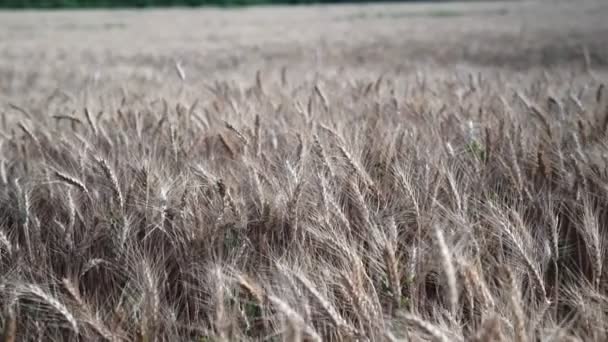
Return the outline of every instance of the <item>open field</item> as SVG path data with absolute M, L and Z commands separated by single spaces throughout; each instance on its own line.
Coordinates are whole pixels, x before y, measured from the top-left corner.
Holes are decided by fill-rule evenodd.
M 0 330 L 4 341 L 233 341 L 237 340 L 302 341 L 608 341 L 608 31 L 608 3 L 601 1 L 545 1 L 391 4 L 234 9 L 116 11 L 0 12 Z

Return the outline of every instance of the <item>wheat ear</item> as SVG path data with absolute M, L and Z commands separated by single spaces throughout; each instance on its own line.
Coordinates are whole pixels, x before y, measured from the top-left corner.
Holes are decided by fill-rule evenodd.
M 442 265 L 444 270 L 447 281 L 448 287 L 448 296 L 450 307 L 450 311 L 454 316 L 457 312 L 458 302 L 458 289 L 457 284 L 456 271 L 452 259 L 451 253 L 444 238 L 443 233 L 439 227 L 435 226 L 435 235 L 436 241 L 442 261 Z
M 112 190 L 113 196 L 120 209 L 124 211 L 124 198 L 118 182 L 117 176 L 105 159 L 101 158 L 97 158 L 96 160 L 100 167 L 104 175 L 110 182 Z
M 79 330 L 77 320 L 68 308 L 54 297 L 42 290 L 38 285 L 32 284 L 21 284 L 16 287 L 19 298 L 25 294 L 29 294 L 37 298 L 52 308 L 57 312 L 67 321 L 74 332 L 78 334 Z
M 268 300 L 281 312 L 285 315 L 287 319 L 293 326 L 297 330 L 302 329 L 308 336 L 312 341 L 322 341 L 321 337 L 316 331 L 313 327 L 306 323 L 305 319 L 298 313 L 288 304 L 279 298 L 273 295 L 269 295 Z
M 315 300 L 320 306 L 325 313 L 329 316 L 333 324 L 339 329 L 349 334 L 353 334 L 356 333 L 356 329 L 346 322 L 342 317 L 325 297 L 315 289 L 314 285 L 304 276 L 296 272 L 295 275 L 296 278 L 303 286 Z
M 84 111 L 87 122 L 95 136 L 96 135 L 98 134 L 98 131 L 94 121 L 93 120 L 92 116 L 88 108 L 85 108 Z
M 90 194 L 86 186 L 80 181 L 74 177 L 72 177 L 66 174 L 62 173 L 58 171 L 53 172 L 57 178 L 63 182 L 77 188 L 86 194 Z
M 82 313 L 85 317 L 84 321 L 85 320 L 100 337 L 107 341 L 116 341 L 116 339 L 113 335 L 97 317 L 93 313 L 90 307 L 82 298 L 79 291 L 77 286 L 70 280 L 67 278 L 63 278 L 62 283 L 63 287 L 73 300 L 77 303 L 80 308 Z

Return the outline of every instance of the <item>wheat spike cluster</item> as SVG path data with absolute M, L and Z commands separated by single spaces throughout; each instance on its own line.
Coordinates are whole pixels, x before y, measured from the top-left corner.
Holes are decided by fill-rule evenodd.
M 302 46 L 320 46 L 316 52 L 297 57 L 268 36 L 249 37 L 268 49 L 267 62 L 237 55 L 233 66 L 221 65 L 218 51 L 197 55 L 176 42 L 141 54 L 117 51 L 92 56 L 84 42 L 56 40 L 59 47 L 43 51 L 37 46 L 12 41 L 0 59 L 0 333 L 2 341 L 512 341 L 608 341 L 608 169 L 608 44 L 603 45 L 608 27 L 589 28 L 573 18 L 567 41 L 558 42 L 538 23 L 519 36 L 526 52 L 509 56 L 499 29 L 486 34 L 474 22 L 519 20 L 509 12 L 498 19 L 473 18 L 453 42 L 401 45 L 385 21 L 402 19 L 347 16 L 349 20 L 371 23 L 358 28 L 352 42 L 341 44 L 339 24 L 322 44 L 302 32 Z M 461 18 L 427 14 L 424 18 L 411 15 L 412 25 L 436 25 L 441 33 L 462 25 Z M 217 14 L 229 18 L 258 18 L 272 8 Z M 18 68 L 15 56 L 28 52 L 40 63 L 29 70 Z M 343 12 L 331 8 L 317 20 L 329 23 Z M 417 51 L 434 50 L 435 62 L 424 60 Z M 126 48 L 117 36 L 100 44 Z M 483 45 L 473 52 L 467 39 L 478 39 Z M 376 53 L 376 39 L 382 39 L 384 57 Z M 106 73 L 92 75 L 94 65 Z M 182 52 L 178 61 L 167 57 Z M 144 14 L 156 19 L 162 12 Z

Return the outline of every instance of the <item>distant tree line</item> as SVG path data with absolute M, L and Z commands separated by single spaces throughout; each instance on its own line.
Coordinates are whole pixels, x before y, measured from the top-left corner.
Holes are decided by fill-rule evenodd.
M 120 7 L 133 8 L 149 7 L 196 6 L 220 6 L 224 7 L 237 6 L 243 6 L 261 4 L 301 4 L 324 3 L 372 2 L 363 0 L 0 0 L 0 8 L 100 8 L 116 8 Z M 408 0 L 412 2 L 418 0 Z

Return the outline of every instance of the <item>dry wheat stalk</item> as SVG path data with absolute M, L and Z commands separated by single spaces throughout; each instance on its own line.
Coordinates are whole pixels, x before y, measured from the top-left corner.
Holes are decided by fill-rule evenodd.
M 160 295 L 158 291 L 156 279 L 152 272 L 152 270 L 148 264 L 148 262 L 141 262 L 141 269 L 143 277 L 143 285 L 144 289 L 143 298 L 143 311 L 140 320 L 140 334 L 142 341 L 149 341 L 152 339 L 160 313 Z
M 477 268 L 472 265 L 466 264 L 462 266 L 464 267 L 464 272 L 465 276 L 474 287 L 475 291 L 479 294 L 479 299 L 484 310 L 489 310 L 495 307 L 495 303 L 486 283 L 483 279 L 481 275 L 477 272 Z
M 117 341 L 116 337 L 108 329 L 103 323 L 103 322 L 96 317 L 87 303 L 83 299 L 81 296 L 77 286 L 73 282 L 67 278 L 62 279 L 62 284 L 64 288 L 71 298 L 76 302 L 80 309 L 81 313 L 84 317 L 84 321 L 86 321 L 98 335 L 107 341 Z
M 504 231 L 511 242 L 512 242 L 522 259 L 530 277 L 545 299 L 547 298 L 547 293 L 541 273 L 537 266 L 532 259 L 531 254 L 524 245 L 524 239 L 529 239 L 529 237 L 521 238 L 513 231 L 515 229 L 505 226 Z M 510 212 L 520 229 L 520 234 L 525 234 L 525 226 L 519 214 L 513 209 Z
M 374 182 L 366 171 L 361 167 L 358 164 L 348 152 L 341 142 L 338 146 L 338 148 L 341 154 L 346 161 L 350 168 L 357 173 L 365 183 L 365 185 L 371 189 L 374 189 Z
M 391 295 L 395 309 L 399 308 L 401 304 L 401 282 L 398 259 L 396 257 L 394 248 L 391 243 L 387 243 L 384 248 L 383 254 L 385 265 L 387 271 L 388 279 L 389 286 L 391 290 Z
M 357 183 L 356 180 L 351 180 L 349 183 L 349 187 L 351 190 L 352 196 L 352 202 L 356 211 L 360 217 L 363 225 L 362 229 L 372 229 L 374 225 L 372 221 L 370 212 L 367 204 L 365 198 L 361 192 Z
M 254 122 L 254 140 L 253 144 L 254 148 L 254 155 L 258 158 L 261 151 L 261 143 L 262 145 L 261 136 L 261 130 L 260 115 L 256 114 Z
M 290 198 L 287 204 L 287 212 L 288 218 L 294 233 L 298 231 L 298 206 L 303 190 L 303 183 L 301 182 L 296 185 Z
M 77 188 L 86 194 L 90 194 L 86 186 L 80 181 L 74 177 L 72 177 L 66 174 L 62 173 L 58 171 L 55 171 L 54 174 L 59 180 L 72 186 Z
M 307 337 L 313 341 L 322 341 L 321 337 L 316 331 L 313 327 L 306 323 L 303 317 L 293 309 L 292 310 L 291 306 L 284 301 L 277 297 L 273 295 L 269 295 L 268 299 L 276 308 L 278 310 L 284 314 L 292 326 L 297 330 L 303 330 L 307 335 Z
M 98 157 L 96 160 L 102 171 L 104 175 L 110 182 L 114 198 L 119 207 L 121 211 L 124 210 L 124 198 L 121 190 L 119 184 L 118 179 L 114 171 L 109 165 L 105 159 Z
M 93 122 L 92 116 L 88 108 L 85 108 L 84 111 L 87 122 L 89 125 L 91 129 L 91 131 L 95 134 L 93 135 L 97 135 L 98 131 L 94 121 Z
M 357 330 L 364 332 L 368 331 L 371 329 L 373 317 L 369 309 L 369 305 L 366 298 L 367 294 L 365 292 L 358 283 L 360 281 L 354 281 L 345 273 L 341 274 L 342 285 L 346 290 L 349 299 L 353 304 L 355 309 L 355 313 L 359 321 L 360 328 Z
M 224 121 L 224 124 L 226 128 L 232 132 L 242 141 L 244 145 L 248 145 L 249 141 L 248 140 L 244 135 L 244 134 L 231 124 L 226 121 Z
M 325 112 L 328 112 L 329 110 L 329 102 L 324 94 L 324 93 L 321 88 L 318 84 L 315 84 L 314 89 L 315 92 L 319 97 L 322 101 L 322 102 Z
M 19 128 L 33 141 L 40 150 L 42 153 L 42 149 L 41 144 L 39 140 L 34 134 L 23 122 L 19 122 L 18 125 Z
M 323 193 L 326 194 L 326 202 L 328 205 L 328 217 L 336 217 L 341 224 L 350 232 L 352 229 L 351 224 L 344 211 L 342 207 L 338 203 L 335 198 L 332 194 L 325 190 Z M 324 189 L 327 189 L 326 181 L 323 177 L 321 180 L 321 184 Z
M 436 242 L 442 262 L 443 269 L 447 280 L 448 298 L 449 307 L 450 311 L 453 315 L 457 315 L 459 293 L 457 284 L 456 271 L 452 259 L 452 254 L 449 249 L 445 240 L 442 230 L 437 225 L 434 228 Z
M 17 296 L 22 299 L 24 296 L 29 295 L 34 297 L 46 304 L 60 314 L 70 326 L 73 331 L 77 334 L 79 333 L 78 323 L 72 312 L 62 303 L 57 299 L 51 295 L 41 289 L 38 285 L 34 284 L 19 284 L 16 286 Z
M 174 66 L 175 66 L 175 70 L 178 76 L 183 83 L 186 79 L 186 74 L 180 61 L 175 61 Z
M 410 314 L 402 314 L 403 318 L 405 319 L 407 323 L 415 328 L 420 330 L 425 333 L 431 336 L 433 341 L 438 342 L 447 342 L 452 340 L 446 336 L 439 328 L 432 324 L 414 315 Z
M 333 179 L 335 176 L 335 172 L 331 163 L 317 135 L 313 135 L 313 143 L 314 149 L 321 160 L 323 164 L 327 169 L 328 170 L 330 179 Z
M 256 87 L 261 93 L 264 93 L 264 89 L 262 79 L 261 70 L 257 70 L 255 75 Z
M 113 265 L 108 261 L 104 259 L 100 258 L 94 258 L 89 260 L 88 260 L 86 264 L 83 267 L 81 271 L 79 276 L 82 277 L 88 273 L 91 270 L 101 265 L 106 265 L 109 267 Z
M 521 306 L 520 293 L 519 287 L 513 274 L 509 269 L 505 269 L 506 276 L 507 280 L 507 285 L 510 291 L 509 300 L 510 308 L 512 312 L 514 319 L 514 332 L 515 336 L 514 340 L 517 342 L 527 342 L 528 340 L 526 329 L 524 312 Z
M 345 333 L 349 335 L 355 334 L 357 333 L 356 329 L 352 327 L 349 323 L 345 321 L 343 317 L 337 312 L 332 304 L 320 293 L 316 289 L 312 283 L 304 276 L 298 272 L 294 272 L 295 277 L 303 286 L 315 300 L 331 320 L 335 327 L 339 329 Z
M 592 204 L 585 200 L 583 222 L 584 228 L 581 233 L 588 249 L 592 260 L 591 264 L 593 272 L 593 282 L 597 289 L 599 287 L 602 276 L 603 262 L 603 253 L 600 238 L 600 229 L 595 215 L 591 208 Z
M 226 186 L 222 179 L 218 179 L 216 183 L 217 190 L 223 201 L 223 209 L 225 213 L 226 207 L 230 209 L 235 218 L 237 218 L 240 216 L 240 212 L 230 193 L 229 189 Z M 222 218 L 223 216 L 224 213 L 222 213 Z
M 13 103 L 8 103 L 8 106 L 13 109 L 19 112 L 27 117 L 27 118 L 32 119 L 32 115 L 25 109 L 24 108 Z
M 24 236 L 25 244 L 26 251 L 30 259 L 33 260 L 33 254 L 32 241 L 30 233 L 30 218 L 31 214 L 30 209 L 30 199 L 28 191 L 23 189 L 20 184 L 20 179 L 15 179 L 14 184 L 18 196 L 17 203 L 19 207 L 19 214 L 20 212 L 19 222 L 22 228 Z
M 82 121 L 79 119 L 75 117 L 68 115 L 54 115 L 53 118 L 59 121 L 61 120 L 65 120 L 69 121 L 73 123 L 77 123 L 81 125 L 83 125 Z

